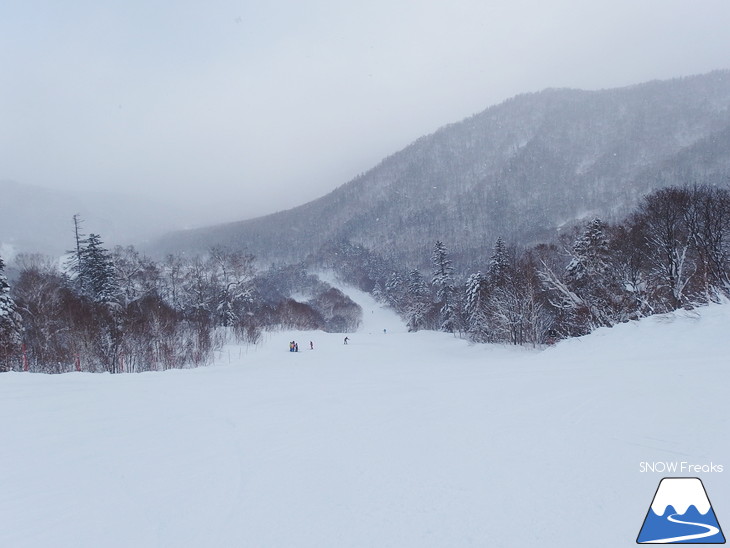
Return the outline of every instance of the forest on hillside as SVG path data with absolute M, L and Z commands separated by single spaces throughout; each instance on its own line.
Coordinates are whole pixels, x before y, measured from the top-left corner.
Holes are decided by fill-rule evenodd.
M 263 217 L 170 234 L 148 247 L 152 253 L 201 252 L 221 243 L 235 249 L 243 245 L 260 260 L 298 262 L 319 251 L 327 242 L 346 240 L 392 260 L 428 271 L 430 254 L 436 239 L 446 243 L 457 274 L 481 269 L 486 239 L 490 248 L 499 236 L 506 242 L 531 245 L 549 241 L 578 220 L 598 217 L 608 223 L 619 223 L 637 207 L 642 196 L 659 189 L 696 183 L 728 188 L 730 172 L 730 70 L 710 74 L 599 91 L 552 89 L 517 96 L 419 139 L 323 197 L 300 206 Z
M 431 276 L 426 278 L 418 268 L 387 271 L 388 265 L 363 247 L 342 243 L 325 254 L 323 265 L 339 271 L 344 279 L 372 292 L 380 301 L 388 304 L 400 313 L 411 330 L 428 329 L 452 332 L 475 341 L 535 346 L 555 343 L 558 339 L 584 335 L 599 327 L 606 327 L 647 316 L 719 301 L 730 296 L 730 191 L 711 186 L 667 187 L 644 196 L 636 210 L 622 222 L 610 225 L 597 218 L 566 233 L 556 242 L 520 248 L 498 238 L 491 249 L 485 245 L 483 269 L 465 276 L 458 276 L 445 244 L 438 240 L 433 247 Z
M 10 284 L 0 257 L 0 370 L 23 370 L 52 373 L 76 370 L 119 373 L 197 366 L 211 363 L 213 352 L 229 341 L 256 344 L 265 330 L 285 329 L 348 332 L 357 329 L 363 311 L 345 295 L 310 273 L 321 269 L 334 270 L 342 281 L 367 291 L 402 315 L 410 331 L 426 329 L 445 331 L 477 342 L 540 346 L 645 316 L 722 301 L 730 295 L 730 190 L 712 186 L 668 187 L 645 195 L 637 209 L 621 223 L 609 224 L 597 218 L 563 235 L 559 241 L 521 248 L 499 238 L 492 244 L 485 243 L 483 269 L 459 277 L 445 243 L 436 240 L 430 260 L 432 267 L 429 273 L 386 259 L 361 245 L 342 240 L 328 243 L 305 261 L 293 265 L 275 264 L 257 271 L 253 255 L 216 246 L 201 256 L 170 255 L 157 262 L 129 246 L 107 250 L 98 234 L 81 235 L 81 220 L 74 216 L 76 240 L 62 268 L 53 258 L 27 253 L 15 258 L 18 272 Z
M 132 246 L 106 249 L 98 234 L 80 235 L 76 216 L 76 246 L 60 269 L 56 259 L 37 254 L 21 254 L 15 260 L 19 272 L 11 287 L 4 273 L 4 263 L 0 257 L 0 370 L 22 370 L 51 373 L 78 371 L 122 373 L 197 366 L 210 363 L 214 352 L 227 342 L 256 343 L 265 329 L 298 329 L 346 332 L 356 329 L 362 316 L 360 307 L 343 294 L 297 267 L 273 267 L 262 273 L 255 272 L 253 256 L 219 247 L 213 248 L 204 256 L 169 255 L 159 263 L 141 254 Z M 307 298 L 296 300 L 290 297 L 294 292 Z

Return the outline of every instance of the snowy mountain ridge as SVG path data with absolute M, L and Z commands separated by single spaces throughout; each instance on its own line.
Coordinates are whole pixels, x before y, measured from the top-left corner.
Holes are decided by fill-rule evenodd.
M 544 241 L 587 214 L 620 221 L 647 192 L 667 186 L 700 183 L 726 186 L 730 178 L 730 71 L 719 71 L 704 75 L 600 91 L 552 89 L 516 97 L 420 139 L 324 197 L 298 207 L 261 218 L 169 235 L 156 244 L 157 251 L 204 251 L 214 244 L 246 249 L 265 261 L 298 261 L 330 241 L 350 240 L 398 262 L 414 265 L 427 263 L 434 240 L 441 240 L 466 269 L 500 236 L 508 242 L 527 244 Z

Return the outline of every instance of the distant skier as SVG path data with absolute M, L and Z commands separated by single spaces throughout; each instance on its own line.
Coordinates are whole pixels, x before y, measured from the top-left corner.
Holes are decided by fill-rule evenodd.
M 346 345 L 348 344 L 349 338 L 346 336 L 344 339 L 344 344 Z
M 298 352 L 299 348 L 298 345 L 299 344 L 295 342 L 295 350 L 293 351 Z
M 313 350 L 313 343 L 314 342 L 310 341 L 310 350 Z

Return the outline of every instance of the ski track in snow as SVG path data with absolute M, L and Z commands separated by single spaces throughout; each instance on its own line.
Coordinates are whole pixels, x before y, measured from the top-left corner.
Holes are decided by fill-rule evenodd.
M 702 308 L 698 318 L 681 313 L 605 329 L 541 352 L 505 346 L 474 345 L 445 333 L 407 333 L 402 320 L 361 292 L 341 286 L 363 309 L 363 324 L 345 347 L 342 334 L 284 331 L 268 333 L 257 348 L 227 347 L 217 355 L 217 365 L 201 369 L 112 376 L 73 373 L 53 376 L 13 373 L 0 376 L 0 547 L 31 548 L 52 546 L 87 547 L 387 547 L 502 546 L 611 547 L 632 545 L 661 475 L 639 473 L 639 462 L 680 459 L 695 463 L 722 462 L 730 453 L 724 410 L 727 402 L 730 306 Z M 715 476 L 704 479 L 717 508 L 730 508 L 730 497 Z M 300 353 L 287 352 L 291 339 L 300 343 Z

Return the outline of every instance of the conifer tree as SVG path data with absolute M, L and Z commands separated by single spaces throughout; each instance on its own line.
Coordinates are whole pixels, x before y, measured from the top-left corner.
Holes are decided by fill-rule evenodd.
M 572 251 L 572 259 L 566 268 L 566 277 L 576 285 L 582 286 L 594 282 L 601 283 L 609 271 L 610 255 L 608 243 L 603 222 L 599 219 L 595 219 L 588 224 L 581 237 L 574 243 Z
M 412 269 L 409 273 L 408 278 L 407 297 L 408 303 L 406 313 L 406 318 L 407 326 L 409 331 L 418 331 L 426 326 L 426 318 L 430 305 L 430 298 L 428 289 L 426 283 L 418 269 Z
M 466 317 L 466 328 L 471 338 L 476 341 L 485 343 L 488 339 L 488 323 L 487 312 L 489 291 L 486 277 L 480 271 L 469 276 L 466 285 L 466 292 L 464 300 L 464 310 Z
M 623 290 L 619 285 L 612 270 L 610 251 L 605 226 L 600 219 L 594 219 L 585 228 L 582 234 L 574 243 L 571 250 L 571 259 L 561 279 L 548 270 L 541 274 L 548 287 L 561 297 L 552 304 L 570 313 L 569 333 L 575 335 L 584 334 L 599 326 L 610 326 L 617 322 L 615 315 L 620 313 Z
M 15 303 L 10 294 L 10 287 L 5 274 L 5 265 L 1 256 L 0 259 L 0 370 L 6 370 L 10 368 L 10 356 L 13 352 L 18 350 L 22 339 L 22 327 L 21 318 L 19 314 Z
M 495 242 L 494 252 L 490 259 L 485 281 L 492 287 L 503 286 L 509 275 L 510 269 L 510 261 L 507 249 L 501 237 Z
M 456 308 L 453 295 L 454 291 L 453 268 L 444 244 L 440 241 L 436 241 L 432 257 L 432 262 L 434 267 L 432 283 L 436 289 L 436 297 L 437 301 L 441 306 L 440 312 L 441 320 L 441 330 L 449 332 L 454 332 L 456 328 Z
M 488 296 L 486 310 L 489 340 L 521 345 L 525 341 L 526 305 L 528 298 L 525 284 L 523 268 L 519 261 L 517 252 L 514 247 L 507 247 L 502 239 L 498 238 L 495 244 L 493 253 L 490 259 L 487 275 Z
M 114 267 L 109 252 L 104 248 L 100 236 L 92 233 L 86 240 L 81 250 L 78 276 L 81 280 L 81 285 L 84 289 L 84 293 L 95 302 L 108 304 L 117 302 L 119 295 L 119 289 L 115 277 Z
M 397 271 L 392 273 L 387 282 L 385 288 L 385 296 L 386 300 L 395 310 L 400 312 L 403 307 L 403 302 L 405 291 L 405 289 L 401 275 Z
M 375 300 L 379 302 L 383 302 L 385 300 L 384 293 L 380 280 L 376 280 L 374 287 L 372 291 L 372 295 Z

